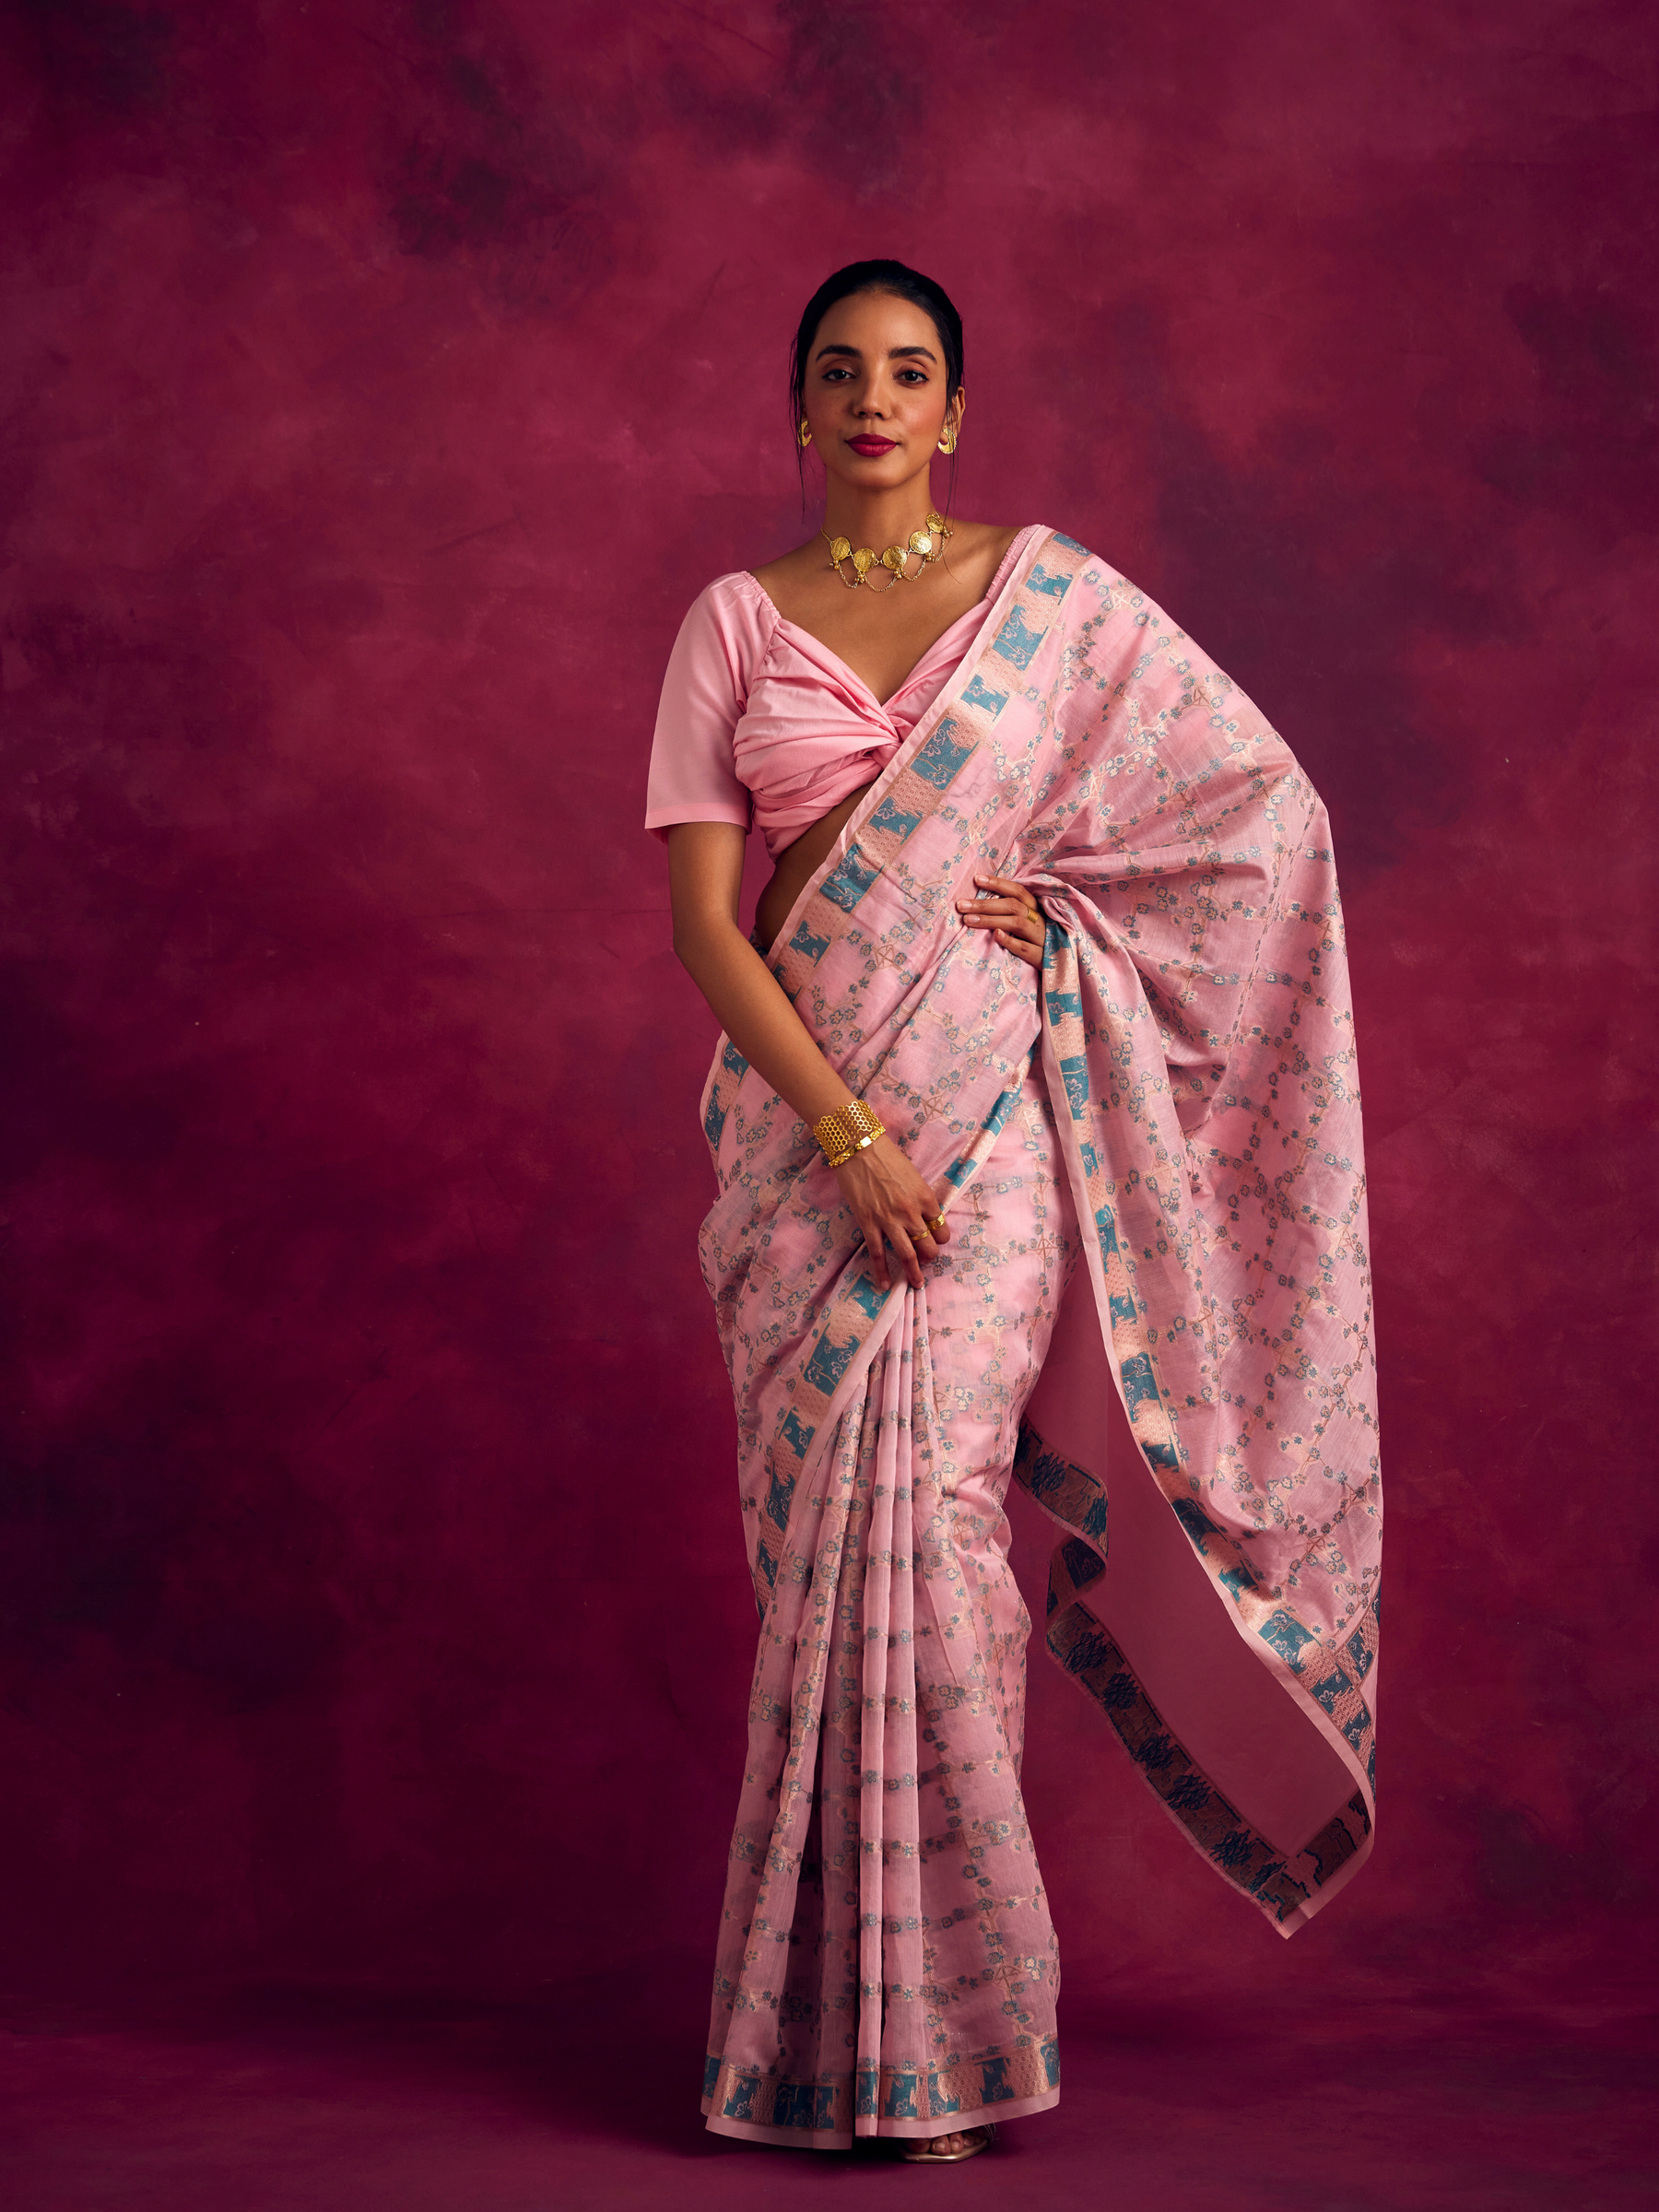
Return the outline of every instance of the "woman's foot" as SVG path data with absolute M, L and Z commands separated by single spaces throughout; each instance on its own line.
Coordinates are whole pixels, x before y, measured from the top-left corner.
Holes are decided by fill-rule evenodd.
M 988 2147 L 994 2139 L 994 2125 L 982 2125 L 926 2139 L 913 2139 L 901 2152 L 901 2157 L 909 2162 L 958 2162 L 977 2155 Z

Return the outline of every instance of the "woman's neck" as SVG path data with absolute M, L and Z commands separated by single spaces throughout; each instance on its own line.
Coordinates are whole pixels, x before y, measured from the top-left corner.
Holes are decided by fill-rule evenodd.
M 923 527 L 933 502 L 929 474 L 925 469 L 901 486 L 888 490 L 863 492 L 832 477 L 828 482 L 824 528 L 830 537 L 845 536 L 854 547 L 868 547 L 878 554 L 890 545 L 904 543 L 912 533 Z

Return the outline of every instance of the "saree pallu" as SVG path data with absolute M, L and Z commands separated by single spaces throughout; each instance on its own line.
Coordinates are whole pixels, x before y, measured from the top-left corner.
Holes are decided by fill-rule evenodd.
M 768 955 L 774 972 L 826 1054 L 947 1198 L 954 1239 L 919 1292 L 877 1289 L 836 1182 L 802 1124 L 723 1040 L 702 1103 L 721 1189 L 700 1241 L 737 1406 L 742 1501 L 761 1629 L 716 1975 L 703 2108 L 717 2131 L 826 2147 L 865 2134 L 925 2135 L 1041 2109 L 1058 2097 L 1054 1944 L 1019 1792 L 1025 1616 L 1007 1568 L 1002 1501 L 1011 1469 L 1062 1530 L 1049 1567 L 1049 1651 L 1091 1697 L 1189 1843 L 1288 1936 L 1350 1879 L 1371 1848 L 1381 1515 L 1359 1100 L 1337 892 L 1323 806 L 1279 736 L 1149 600 L 1072 540 L 1049 533 L 1010 575 L 955 677 L 859 806 Z M 977 869 L 1018 877 L 1048 922 L 1041 978 L 954 915 Z M 1133 1444 L 1112 1469 L 1108 1544 L 1107 1413 L 1114 1397 Z

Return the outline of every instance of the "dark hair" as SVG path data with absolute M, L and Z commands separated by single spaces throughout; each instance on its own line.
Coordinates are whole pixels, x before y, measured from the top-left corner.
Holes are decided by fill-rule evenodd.
M 935 280 L 896 260 L 872 259 L 848 265 L 826 279 L 810 299 L 800 319 L 792 349 L 790 373 L 791 429 L 795 432 L 805 412 L 804 393 L 812 343 L 825 316 L 840 300 L 863 292 L 884 292 L 908 301 L 928 314 L 936 330 L 944 358 L 947 405 L 963 382 L 963 330 L 960 315 L 943 288 Z M 951 456 L 951 485 L 954 492 L 955 455 Z M 797 441 L 797 457 L 804 463 Z

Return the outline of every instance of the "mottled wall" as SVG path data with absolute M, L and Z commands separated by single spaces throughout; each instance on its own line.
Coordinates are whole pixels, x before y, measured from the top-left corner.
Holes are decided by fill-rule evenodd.
M 1282 726 L 1331 802 L 1350 911 L 1371 1138 L 1392 1523 L 1379 1853 L 1366 1877 L 1288 1950 L 1186 1853 L 1076 1692 L 1040 1668 L 1028 1779 L 1078 2005 L 1161 1990 L 1596 2000 L 1625 1973 L 1651 1904 L 1649 1307 L 1654 521 L 1654 16 L 1622 0 L 876 5 L 186 0 L 171 6 L 12 0 L 0 34 L 4 391 L 5 1465 L 0 1548 L 0 1973 L 207 1971 L 543 1979 L 711 1935 L 753 1631 L 732 1492 L 730 1414 L 692 1244 L 711 1182 L 693 1109 L 712 1026 L 669 955 L 661 850 L 638 828 L 655 686 L 680 612 L 710 574 L 775 554 L 800 531 L 781 377 L 794 312 L 829 267 L 891 252 L 936 272 L 966 312 L 971 402 L 959 486 L 965 512 L 1064 525 L 1159 596 Z

